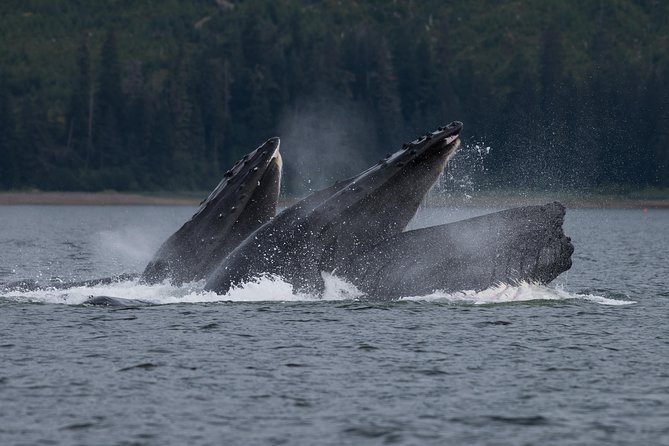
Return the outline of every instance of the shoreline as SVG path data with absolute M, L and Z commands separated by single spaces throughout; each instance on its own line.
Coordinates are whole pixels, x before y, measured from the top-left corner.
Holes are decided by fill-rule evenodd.
M 553 195 L 545 194 L 540 195 L 512 194 L 507 192 L 496 195 L 485 193 L 479 196 L 466 197 L 432 196 L 426 200 L 427 207 L 477 207 L 504 208 L 528 205 L 543 204 L 554 201 L 559 201 L 569 208 L 610 208 L 633 209 L 669 209 L 669 199 L 655 199 L 629 198 L 622 196 L 561 196 L 557 193 Z M 33 191 L 31 192 L 0 192 L 0 205 L 69 205 L 86 206 L 143 205 L 170 206 L 197 206 L 207 195 L 204 191 L 201 196 L 182 194 L 166 195 L 156 195 L 137 193 L 123 193 L 110 191 L 100 192 L 49 192 Z M 296 202 L 297 198 L 281 197 L 279 206 L 288 206 Z
M 554 194 L 531 195 L 520 193 L 513 195 L 506 193 L 495 195 L 487 193 L 478 196 L 473 196 L 468 198 L 441 196 L 432 197 L 427 200 L 427 205 L 431 207 L 462 207 L 507 208 L 534 205 L 540 205 L 556 201 L 562 203 L 566 208 L 579 209 L 669 209 L 669 199 L 657 198 L 631 198 L 623 196 L 594 195 L 584 194 L 583 196 Z
M 108 191 L 104 192 L 48 192 L 34 191 L 32 192 L 0 192 L 0 205 L 95 205 L 100 206 L 123 205 L 157 205 L 168 206 L 172 205 L 195 206 L 201 202 L 202 198 L 176 195 L 146 195 L 138 193 L 124 193 Z

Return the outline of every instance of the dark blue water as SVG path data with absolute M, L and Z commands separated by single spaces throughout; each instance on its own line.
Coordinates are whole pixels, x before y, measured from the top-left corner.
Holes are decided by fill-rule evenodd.
M 102 288 L 8 293 L 0 299 L 0 445 L 70 444 L 244 444 L 352 444 L 608 444 L 669 445 L 669 211 L 610 210 L 568 210 L 566 229 L 575 244 L 574 267 L 549 288 L 531 285 L 498 288 L 479 293 L 436 294 L 393 303 L 372 304 L 350 300 L 350 291 L 334 277 L 324 299 L 296 294 L 281 280 L 267 280 L 222 296 L 199 292 L 196 283 L 177 288 L 166 284 L 146 288 L 131 281 Z M 0 284 L 26 277 L 43 280 L 88 278 L 139 270 L 160 242 L 192 213 L 191 208 L 0 206 Z M 163 305 L 124 309 L 77 306 L 90 294 L 112 294 L 122 297 L 143 298 Z M 430 210 L 424 210 L 417 224 L 430 224 L 486 212 L 482 210 Z

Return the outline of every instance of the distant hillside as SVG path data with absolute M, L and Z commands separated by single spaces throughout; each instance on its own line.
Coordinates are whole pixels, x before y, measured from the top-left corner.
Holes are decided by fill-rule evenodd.
M 346 174 L 425 131 L 456 118 L 465 121 L 468 136 L 493 148 L 485 161 L 487 173 L 480 172 L 479 184 L 549 188 L 573 188 L 597 186 L 635 187 L 669 185 L 669 92 L 669 2 L 649 0 L 565 1 L 435 1 L 319 1 L 107 0 L 4 0 L 0 6 L 0 188 L 82 189 L 175 189 L 209 188 L 233 161 L 271 135 L 284 135 L 289 187 L 301 188 L 300 177 L 309 170 L 319 183 Z

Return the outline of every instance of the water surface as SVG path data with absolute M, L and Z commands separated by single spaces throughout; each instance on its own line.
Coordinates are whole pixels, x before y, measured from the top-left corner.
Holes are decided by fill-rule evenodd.
M 669 254 L 669 211 L 656 210 L 568 210 L 566 228 L 575 246 L 574 267 L 550 286 L 503 286 L 477 293 L 439 293 L 386 304 L 355 301 L 347 285 L 331 277 L 325 297 L 299 295 L 280 280 L 267 279 L 222 296 L 198 291 L 198 284 L 143 286 L 131 281 L 99 288 L 6 293 L 0 300 L 0 444 L 98 444 L 109 445 L 134 444 L 472 444 L 669 444 Z M 0 206 L 0 284 L 29 277 L 41 281 L 83 279 L 140 270 L 161 241 L 192 214 L 192 207 L 135 207 Z M 146 299 L 162 305 L 123 309 L 78 306 L 91 293 Z M 413 226 L 434 224 L 489 212 L 484 209 L 424 209 Z

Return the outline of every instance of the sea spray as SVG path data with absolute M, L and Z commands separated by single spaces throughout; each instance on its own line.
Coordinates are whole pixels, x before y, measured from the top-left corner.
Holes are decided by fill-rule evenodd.
M 472 141 L 462 144 L 455 156 L 451 159 L 431 190 L 426 196 L 421 207 L 452 205 L 459 203 L 468 203 L 476 194 L 485 182 L 483 178 L 488 171 L 486 160 L 492 149 L 490 145 L 482 141 Z
M 126 299 L 139 300 L 155 305 L 174 304 L 189 304 L 223 302 L 315 302 L 349 300 L 364 300 L 365 296 L 353 285 L 335 275 L 322 273 L 325 284 L 325 291 L 320 295 L 305 293 L 295 290 L 293 286 L 276 276 L 263 276 L 239 286 L 234 287 L 224 295 L 203 291 L 201 281 L 175 286 L 167 281 L 154 285 L 146 285 L 134 280 L 118 282 L 106 285 L 86 287 L 76 287 L 59 290 L 48 288 L 29 291 L 16 290 L 3 293 L 2 297 L 13 301 L 55 304 L 80 305 L 92 296 L 112 296 Z M 562 289 L 527 283 L 523 283 L 516 285 L 500 284 L 481 291 L 468 290 L 450 293 L 436 292 L 427 295 L 402 297 L 399 301 L 411 301 L 462 304 L 488 305 L 538 301 L 560 301 L 581 300 L 603 305 L 626 305 L 636 303 L 631 300 L 616 299 L 590 294 L 573 293 Z

